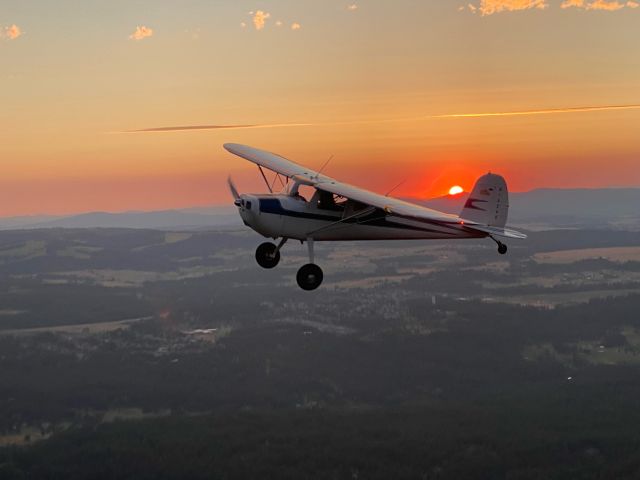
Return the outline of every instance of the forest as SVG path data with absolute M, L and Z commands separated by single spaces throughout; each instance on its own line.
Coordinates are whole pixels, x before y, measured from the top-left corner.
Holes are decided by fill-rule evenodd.
M 293 253 L 278 272 L 264 272 L 254 268 L 249 239 L 232 234 L 114 231 L 43 231 L 37 245 L 13 232 L 0 233 L 0 252 L 11 271 L 0 277 L 0 479 L 179 478 L 512 478 L 636 478 L 640 473 L 637 424 L 640 400 L 640 263 L 633 258 L 621 260 L 608 256 L 639 241 L 635 233 L 604 239 L 599 233 L 545 232 L 498 264 L 492 247 L 480 244 L 417 246 L 409 242 L 389 247 L 350 245 L 350 256 L 330 272 L 327 288 L 310 296 L 295 290 L 289 278 L 300 254 Z M 544 262 L 538 254 L 575 248 L 603 249 L 566 263 Z M 96 257 L 121 255 L 136 259 L 128 269 L 104 268 Z M 341 252 L 339 246 L 323 251 L 321 260 L 330 266 Z M 362 284 L 365 273 L 377 281 Z

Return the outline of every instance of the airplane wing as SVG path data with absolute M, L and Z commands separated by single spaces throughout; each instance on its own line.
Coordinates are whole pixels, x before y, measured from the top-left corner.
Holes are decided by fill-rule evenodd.
M 298 180 L 307 185 L 313 185 L 318 182 L 323 181 L 331 181 L 332 179 L 317 172 L 295 163 L 279 155 L 270 152 L 239 144 L 227 143 L 223 145 L 226 150 L 257 165 L 268 169 L 279 174 Z
M 295 163 L 279 155 L 243 145 L 227 143 L 223 145 L 227 151 L 275 172 L 319 189 L 368 205 L 382 209 L 388 214 L 418 218 L 458 222 L 458 217 L 382 195 L 338 181 Z
M 384 210 L 387 214 L 399 216 L 459 223 L 458 216 L 447 214 L 414 204 L 390 197 L 379 194 L 341 182 L 331 180 L 327 182 L 317 182 L 314 187 L 364 204 L 373 206 Z
M 343 183 L 332 180 L 328 182 L 318 182 L 313 187 L 369 205 L 382 209 L 388 214 L 412 219 L 425 220 L 442 224 L 453 223 L 462 225 L 467 229 L 493 236 L 521 239 L 526 239 L 527 235 L 508 228 L 489 226 L 461 218 L 455 215 L 448 214 L 393 198 L 378 194 Z

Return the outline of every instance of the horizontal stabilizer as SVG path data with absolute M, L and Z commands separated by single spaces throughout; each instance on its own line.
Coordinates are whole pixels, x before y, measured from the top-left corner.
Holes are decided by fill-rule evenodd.
M 510 229 L 502 227 L 497 227 L 465 223 L 466 228 L 485 233 L 489 235 L 508 238 L 523 239 L 527 238 L 526 234 Z

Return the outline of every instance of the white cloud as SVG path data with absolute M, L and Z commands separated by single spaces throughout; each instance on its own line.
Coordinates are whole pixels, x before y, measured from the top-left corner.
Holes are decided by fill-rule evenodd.
M 270 18 L 271 17 L 270 13 L 265 12 L 261 10 L 257 10 L 259 11 L 256 11 L 253 17 L 253 22 L 256 30 L 260 30 L 264 29 L 266 22 L 266 20 Z
M 589 1 L 585 0 L 564 0 L 561 5 L 561 8 L 566 9 L 571 8 L 575 8 L 587 10 L 592 10 L 615 11 L 620 10 L 626 7 L 629 8 L 637 8 L 640 4 L 634 0 L 630 0 L 626 2 L 616 1 L 618 0 L 593 0 Z
M 584 6 L 584 0 L 564 0 L 561 5 L 561 8 L 564 9 L 575 7 L 578 8 L 583 8 Z
M 358 5 L 354 3 L 347 6 L 347 10 L 352 11 L 354 11 L 358 9 Z
M 538 9 L 540 10 L 545 9 L 550 5 L 544 0 L 481 0 L 479 8 L 480 11 L 483 16 L 506 11 L 515 11 L 533 9 Z
M 533 9 L 542 10 L 549 8 L 551 4 L 549 0 L 479 0 L 479 3 L 470 3 L 465 6 L 458 6 L 457 11 L 469 11 L 473 13 L 478 11 L 484 16 L 502 12 L 508 12 Z M 640 7 L 640 0 L 557 0 L 561 9 L 567 9 L 573 8 L 587 10 L 617 11 L 626 8 L 636 8 Z M 558 7 L 556 3 L 552 1 L 554 7 Z
M 617 1 L 595 0 L 586 6 L 586 10 L 602 10 L 613 11 L 618 10 L 624 8 L 625 5 Z
M 149 37 L 153 36 L 154 32 L 153 29 L 145 26 L 137 26 L 135 31 L 129 36 L 129 39 L 139 41 Z
M 23 35 L 21 28 L 14 24 L 11 25 L 6 27 L 5 26 L 3 30 L 0 30 L 0 37 L 2 37 L 6 38 L 10 40 L 14 40 Z
M 301 29 L 301 25 L 298 23 L 294 22 L 293 24 L 292 22 L 291 29 L 293 30 L 297 30 Z

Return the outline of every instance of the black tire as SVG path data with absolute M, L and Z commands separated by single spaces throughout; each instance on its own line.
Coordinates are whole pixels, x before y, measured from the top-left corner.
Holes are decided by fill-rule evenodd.
M 296 279 L 299 286 L 304 290 L 310 291 L 315 289 L 319 287 L 323 280 L 323 273 L 320 267 L 314 264 L 310 263 L 302 266 L 297 273 Z
M 269 269 L 273 268 L 278 265 L 280 259 L 280 255 L 279 251 L 276 251 L 277 248 L 275 244 L 269 242 L 265 242 L 258 246 L 256 250 L 255 257 L 257 262 L 262 268 Z
M 499 254 L 503 255 L 507 253 L 508 247 L 507 249 L 507 245 L 500 243 L 498 246 L 498 250 Z

